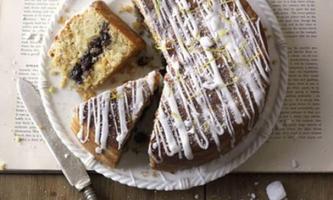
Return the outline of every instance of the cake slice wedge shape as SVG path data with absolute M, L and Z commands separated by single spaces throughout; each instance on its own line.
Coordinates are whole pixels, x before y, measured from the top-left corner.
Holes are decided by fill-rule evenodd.
M 133 81 L 130 81 L 111 90 L 106 91 L 82 103 L 74 109 L 74 113 L 71 126 L 73 132 L 82 144 L 90 153 L 94 155 L 97 160 L 111 167 L 115 167 L 119 160 L 124 146 L 131 135 L 131 131 L 142 114 L 143 110 L 150 104 L 155 92 L 161 86 L 162 80 L 160 73 L 156 71 L 153 71 L 144 77 Z
M 48 52 L 51 63 L 51 70 L 61 73 L 65 80 L 73 87 L 84 97 L 90 92 L 102 83 L 113 74 L 124 66 L 130 58 L 136 55 L 145 48 L 145 41 L 129 27 L 125 22 L 112 12 L 106 3 L 102 1 L 94 1 L 85 11 L 72 17 L 68 20 L 63 28 L 56 36 Z

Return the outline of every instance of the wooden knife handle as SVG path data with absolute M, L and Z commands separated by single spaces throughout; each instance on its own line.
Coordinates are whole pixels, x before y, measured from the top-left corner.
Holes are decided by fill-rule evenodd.
M 84 200 L 97 200 L 97 197 L 92 187 L 90 186 L 85 187 L 82 191 Z

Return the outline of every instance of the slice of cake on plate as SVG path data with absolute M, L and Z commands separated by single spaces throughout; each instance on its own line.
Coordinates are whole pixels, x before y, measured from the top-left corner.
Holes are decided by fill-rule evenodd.
M 79 140 L 87 150 L 95 156 L 97 160 L 111 167 L 115 167 L 120 158 L 121 152 L 126 142 L 130 136 L 131 131 L 140 117 L 144 109 L 150 102 L 156 90 L 160 87 L 162 78 L 158 72 L 153 71 L 143 78 L 128 82 L 114 89 L 102 93 L 79 105 L 75 110 L 72 123 L 72 129 Z
M 73 17 L 68 21 L 63 29 L 57 35 L 48 53 L 51 59 L 51 68 L 61 73 L 79 92 L 83 93 L 92 89 L 99 85 L 113 73 L 124 65 L 128 59 L 139 53 L 145 46 L 143 39 L 133 31 L 117 16 L 112 12 L 104 2 L 100 1 L 95 1 L 86 11 Z
M 203 1 L 195 0 L 191 1 L 181 0 L 134 0 L 141 12 L 159 48 L 162 52 L 168 64 L 167 71 L 164 81 L 164 87 L 149 145 L 150 164 L 155 169 L 174 171 L 174 170 L 196 166 L 212 160 L 234 149 L 251 131 L 259 118 L 266 100 L 266 95 L 269 88 L 269 73 L 270 69 L 266 44 L 266 39 L 262 28 L 260 19 L 246 0 L 207 0 Z

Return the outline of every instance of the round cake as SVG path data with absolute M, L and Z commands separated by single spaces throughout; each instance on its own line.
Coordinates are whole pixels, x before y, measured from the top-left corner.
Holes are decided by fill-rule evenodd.
M 253 128 L 262 112 L 269 86 L 269 75 L 270 67 L 265 35 L 259 18 L 246 0 L 134 0 L 155 40 L 157 48 L 161 50 L 167 62 L 167 72 L 164 78 L 164 86 L 149 145 L 150 164 L 155 169 L 173 171 L 206 163 L 231 150 L 244 139 Z

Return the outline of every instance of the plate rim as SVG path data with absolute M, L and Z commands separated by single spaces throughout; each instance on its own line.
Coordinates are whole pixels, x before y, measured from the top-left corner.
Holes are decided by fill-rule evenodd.
M 265 133 L 258 135 L 257 140 L 254 141 L 247 150 L 242 152 L 237 158 L 230 160 L 232 161 L 218 170 L 206 172 L 204 177 L 200 175 L 202 166 L 194 167 L 197 171 L 198 175 L 189 177 L 179 178 L 178 181 L 159 180 L 136 179 L 130 169 L 128 173 L 122 173 L 118 170 L 114 170 L 96 161 L 92 155 L 80 148 L 78 148 L 64 131 L 62 125 L 58 123 L 57 117 L 52 107 L 50 100 L 51 96 L 48 91 L 48 87 L 49 85 L 47 77 L 48 70 L 47 69 L 46 64 L 48 60 L 47 52 L 52 41 L 51 35 L 55 28 L 58 19 L 63 13 L 65 8 L 71 1 L 62 0 L 48 27 L 47 31 L 45 32 L 40 53 L 40 61 L 38 67 L 39 75 L 38 88 L 40 92 L 44 108 L 50 120 L 51 124 L 55 130 L 58 136 L 71 152 L 83 162 L 87 168 L 92 169 L 108 178 L 126 185 L 144 189 L 165 190 L 165 191 L 174 190 L 181 190 L 188 189 L 192 187 L 200 186 L 217 179 L 229 173 L 234 169 L 242 164 L 258 150 L 267 140 L 271 134 L 275 123 L 276 123 L 280 114 L 287 90 L 288 76 L 288 63 L 287 44 L 275 15 L 267 1 L 263 0 L 257 0 L 255 1 L 266 16 L 271 25 L 272 33 L 274 36 L 280 61 L 280 70 L 277 97 L 276 101 L 271 113 L 269 113 L 270 119 L 264 120 L 263 124 Z M 220 159 L 215 160 L 203 165 L 218 163 Z

